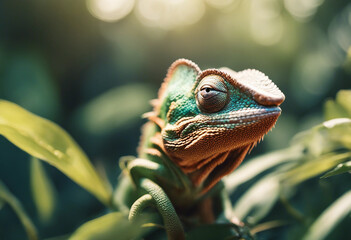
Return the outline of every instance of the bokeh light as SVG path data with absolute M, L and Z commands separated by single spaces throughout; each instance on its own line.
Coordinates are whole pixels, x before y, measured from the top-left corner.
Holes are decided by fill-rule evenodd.
M 292 16 L 298 20 L 302 20 L 300 21 L 306 20 L 312 16 L 316 13 L 317 9 L 324 1 L 325 0 L 284 0 L 284 3 L 286 8 Z
M 135 0 L 87 0 L 87 7 L 91 14 L 95 17 L 103 21 L 110 22 L 116 21 L 121 19 L 128 15 L 132 10 L 134 6 L 135 2 Z
M 322 46 L 313 51 L 311 51 L 302 56 L 300 60 L 297 63 L 292 74 L 294 83 L 295 84 L 291 87 L 295 89 L 294 94 L 296 97 L 296 101 L 303 107 L 307 107 L 313 105 L 319 98 L 318 97 L 322 96 L 330 89 L 333 82 L 333 76 L 336 64 L 329 51 L 321 51 L 321 49 L 327 49 L 327 46 Z M 317 98 L 311 96 L 317 96 Z
M 241 0 L 206 0 L 207 3 L 211 6 L 215 8 L 221 9 L 232 8 L 234 4 L 235 5 L 239 4 Z
M 136 11 L 137 16 L 144 25 L 154 27 L 159 27 L 165 29 L 172 29 L 183 26 L 190 25 L 195 23 L 201 19 L 205 12 L 205 6 L 202 0 L 197 0 L 190 1 L 184 0 L 171 0 L 167 1 L 159 0 L 139 0 L 137 4 Z
M 266 45 L 273 45 L 279 42 L 282 36 L 284 27 L 283 19 L 282 19 L 280 6 L 277 1 L 273 0 L 252 0 L 251 15 L 251 33 L 253 37 L 259 44 Z

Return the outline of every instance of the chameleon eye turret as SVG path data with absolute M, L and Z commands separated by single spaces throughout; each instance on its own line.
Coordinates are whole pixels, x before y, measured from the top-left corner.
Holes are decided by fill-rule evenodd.
M 196 101 L 197 105 L 202 112 L 209 113 L 214 113 L 219 111 L 223 109 L 226 104 L 228 99 L 228 95 L 227 88 L 222 77 L 215 75 L 210 75 L 202 79 L 196 91 Z

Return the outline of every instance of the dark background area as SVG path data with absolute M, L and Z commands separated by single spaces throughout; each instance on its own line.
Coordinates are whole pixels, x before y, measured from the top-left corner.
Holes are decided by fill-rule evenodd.
M 104 167 L 112 183 L 116 184 L 119 171 L 118 160 L 123 155 L 136 155 L 141 125 L 146 121 L 141 118 L 142 113 L 152 110 L 147 101 L 157 96 L 157 91 L 171 63 L 179 58 L 187 58 L 198 64 L 201 69 L 226 66 L 236 70 L 255 68 L 269 76 L 286 95 L 286 100 L 282 106 L 283 112 L 275 128 L 253 151 L 246 159 L 261 153 L 286 147 L 293 135 L 323 121 L 322 111 L 324 102 L 327 98 L 334 97 L 337 90 L 351 88 L 350 68 L 345 67 L 345 59 L 351 43 L 351 5 L 348 0 L 331 1 L 315 0 L 195 0 L 191 1 L 133 0 L 53 0 L 49 1 L 39 0 L 24 1 L 12 0 L 0 0 L 0 98 L 14 102 L 31 111 L 57 123 L 69 132 L 85 151 L 95 165 Z M 45 164 L 46 169 L 57 191 L 57 204 L 54 217 L 50 222 L 34 221 L 43 238 L 69 234 L 84 222 L 103 213 L 105 208 L 92 196 L 55 169 Z M 0 141 L 0 178 L 20 201 L 32 219 L 37 219 L 29 183 L 29 157 L 1 136 Z M 26 235 L 16 216 L 9 207 L 5 205 L 0 212 L 0 239 L 23 239 Z

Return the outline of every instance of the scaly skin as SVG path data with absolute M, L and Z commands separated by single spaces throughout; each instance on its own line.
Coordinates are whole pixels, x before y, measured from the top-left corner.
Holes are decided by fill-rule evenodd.
M 131 177 L 132 182 L 138 191 L 139 200 L 129 196 L 122 197 L 123 191 L 118 191 L 118 197 L 125 200 L 122 204 L 120 199 L 119 203 L 125 210 L 135 201 L 131 207 L 130 216 L 131 221 L 143 210 L 145 206 L 154 205 L 162 216 L 169 239 L 185 239 L 181 221 L 187 229 L 200 224 L 213 222 L 225 211 L 223 201 L 223 186 L 220 179 L 234 170 L 243 160 L 246 155 L 263 137 L 275 124 L 281 112 L 279 106 L 284 100 L 284 95 L 268 77 L 256 70 L 245 70 L 237 73 L 228 68 L 212 69 L 201 71 L 198 66 L 189 60 L 180 59 L 172 64 L 160 89 L 158 99 L 153 101 L 154 111 L 145 115 L 150 121 L 143 127 L 143 133 L 139 149 L 139 158 L 130 159 L 123 162 L 122 167 Z

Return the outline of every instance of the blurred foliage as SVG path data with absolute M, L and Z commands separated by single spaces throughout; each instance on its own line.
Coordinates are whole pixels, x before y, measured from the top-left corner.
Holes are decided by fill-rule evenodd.
M 329 120 L 335 118 L 349 118 L 351 115 L 351 105 L 349 104 L 351 101 L 351 95 L 349 89 L 348 91 L 344 90 L 342 90 L 337 93 L 335 101 L 330 99 L 325 103 L 324 108 L 324 116 L 326 120 Z
M 324 239 L 328 236 L 329 232 L 333 230 L 334 227 L 348 215 L 351 211 L 351 191 L 347 191 L 343 196 L 338 199 L 325 210 L 321 215 L 312 225 L 303 239 L 309 240 L 320 239 Z M 344 234 L 339 234 L 342 235 Z
M 110 213 L 103 216 L 90 221 L 84 224 L 77 229 L 70 237 L 71 240 L 101 240 L 116 239 L 117 236 L 121 240 L 125 240 L 134 239 L 140 236 L 142 232 L 141 223 L 144 222 L 140 219 L 135 222 L 131 222 L 122 214 L 118 212 L 113 212 L 115 213 Z
M 16 214 L 17 215 L 26 231 L 28 239 L 31 240 L 37 240 L 38 238 L 36 229 L 32 222 L 23 208 L 21 204 L 16 197 L 12 195 L 12 194 L 2 182 L 0 180 L 0 200 L 2 203 L 2 205 L 5 204 L 11 205 L 10 206 Z
M 142 84 L 132 84 L 112 89 L 100 96 L 99 96 L 88 103 L 76 112 L 75 121 L 75 125 L 85 131 L 93 135 L 103 135 L 115 129 L 118 129 L 139 118 L 149 106 L 149 101 L 152 97 L 150 89 L 146 86 Z M 129 104 L 115 104 L 118 103 L 122 103 L 124 102 Z
M 351 236 L 346 206 L 338 216 L 333 206 L 348 200 L 350 160 L 348 156 L 350 144 L 348 135 L 350 128 L 346 119 L 316 125 L 323 121 L 322 104 L 325 99 L 336 96 L 336 100 L 328 100 L 324 107 L 325 121 L 337 118 L 350 118 L 350 95 L 345 91 L 337 92 L 351 87 L 351 21 L 351 5 L 348 0 L 333 1 L 313 0 L 202 0 L 185 1 L 141 0 L 69 0 L 40 1 L 0 0 L 0 98 L 14 102 L 38 115 L 55 121 L 74 136 L 95 165 L 104 167 L 110 181 L 115 185 L 119 172 L 117 159 L 124 155 L 135 155 L 142 123 L 139 115 L 150 110 L 147 100 L 154 98 L 169 65 L 177 58 L 184 57 L 195 61 L 202 68 L 227 66 L 236 70 L 256 68 L 267 74 L 286 94 L 286 100 L 282 106 L 283 112 L 275 128 L 254 151 L 252 155 L 272 150 L 283 149 L 250 160 L 250 156 L 245 160 L 245 164 L 225 180 L 232 195 L 235 210 L 258 228 L 281 219 L 284 225 L 288 221 L 289 225 L 257 233 L 260 239 L 299 239 L 305 233 L 324 225 L 330 239 Z M 42 239 L 74 232 L 81 224 L 105 213 L 105 206 L 83 191 L 55 169 L 45 165 L 36 169 L 43 179 L 46 174 L 53 184 L 43 189 L 56 189 L 54 210 L 51 220 L 42 222 L 37 216 L 35 190 L 30 186 L 34 162 L 27 160 L 28 156 L 1 137 L 0 145 L 0 178 L 20 201 L 35 225 Z M 24 239 L 26 234 L 7 201 L 0 197 L 0 239 Z M 89 187 L 92 182 L 100 182 L 101 189 L 109 189 L 102 175 L 90 171 L 95 177 L 79 183 L 99 195 L 98 190 Z M 329 230 L 323 220 L 330 212 L 337 221 L 330 221 Z M 308 130 L 298 136 L 288 145 L 292 137 L 301 130 Z M 84 159 L 84 168 L 75 169 L 80 172 L 90 168 Z M 109 197 L 100 190 L 104 202 Z M 253 205 L 257 210 L 252 215 Z M 322 174 L 328 178 L 319 179 Z
M 346 193 L 330 205 L 313 223 L 309 228 L 306 233 L 303 237 L 303 239 L 327 239 L 331 235 L 330 233 L 334 231 L 335 233 L 335 229 L 338 225 L 342 221 L 350 214 L 351 210 L 351 206 L 350 202 L 351 198 L 350 191 Z M 345 231 L 345 232 L 340 231 L 333 235 L 336 235 L 342 237 L 347 236 L 348 238 L 349 234 Z
M 42 165 L 42 163 L 37 158 L 32 158 L 31 162 L 30 173 L 31 177 L 30 182 L 32 191 L 33 199 L 37 209 L 39 217 L 42 222 L 48 222 L 52 219 L 55 207 L 55 203 L 57 195 L 50 179 Z
M 60 170 L 73 180 L 84 187 L 106 205 L 110 205 L 111 197 L 111 190 L 108 184 L 101 179 L 84 153 L 69 135 L 65 131 L 55 124 L 45 119 L 39 117 L 27 111 L 15 104 L 2 100 L 0 102 L 0 133 L 8 139 L 14 144 L 31 155 L 42 160 L 46 161 Z
M 345 63 L 345 68 L 350 74 L 351 70 L 351 47 L 348 49 L 347 56 Z

